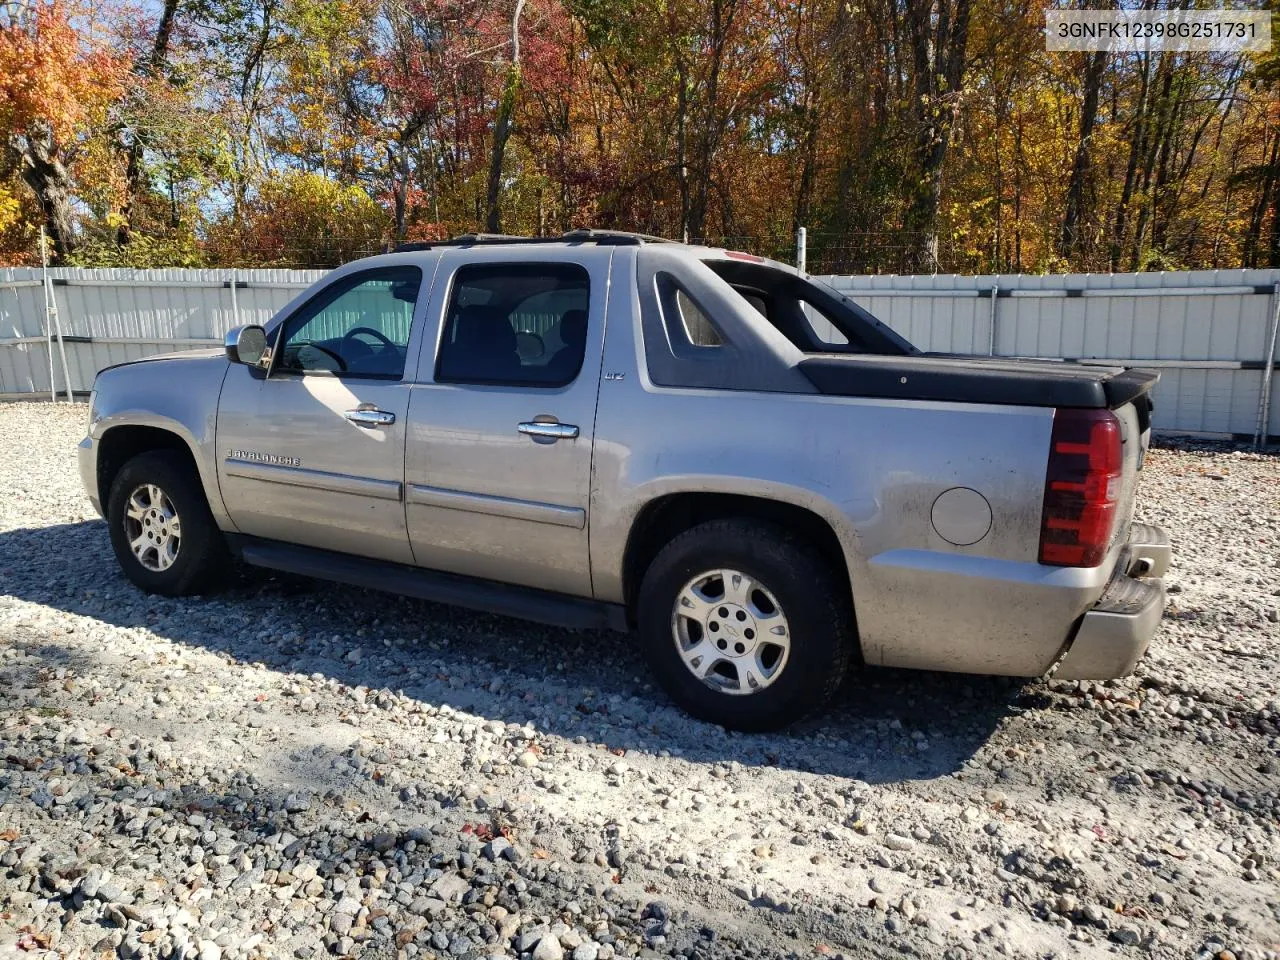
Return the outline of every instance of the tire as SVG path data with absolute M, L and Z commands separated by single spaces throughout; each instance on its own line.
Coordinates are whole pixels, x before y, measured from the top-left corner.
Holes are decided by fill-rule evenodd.
M 139 454 L 124 464 L 112 482 L 108 496 L 107 513 L 112 546 L 125 575 L 144 592 L 168 596 L 183 596 L 202 593 L 223 584 L 230 567 L 230 559 L 224 538 L 216 526 L 198 478 L 188 460 L 174 451 L 160 450 Z M 133 533 L 145 538 L 141 556 L 130 546 L 136 538 Z M 141 517 L 130 515 L 131 500 L 137 493 L 133 514 L 142 506 Z M 177 524 L 173 523 L 170 513 L 176 514 Z
M 824 706 L 844 680 L 853 652 L 852 615 L 842 583 L 821 555 L 778 526 L 743 518 L 705 522 L 677 536 L 660 551 L 644 574 L 637 600 L 637 623 L 653 672 L 672 699 L 693 716 L 736 730 L 765 732 L 789 725 Z M 728 571 L 729 576 L 716 578 L 716 571 Z M 702 680 L 694 670 L 708 674 Z

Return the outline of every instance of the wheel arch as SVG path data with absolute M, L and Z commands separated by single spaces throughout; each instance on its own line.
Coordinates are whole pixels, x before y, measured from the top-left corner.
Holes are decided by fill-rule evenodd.
M 738 518 L 751 519 L 773 524 L 798 534 L 805 542 L 814 546 L 825 561 L 836 570 L 854 627 L 855 642 L 857 637 L 854 601 L 847 558 L 844 547 L 833 525 L 824 517 L 809 508 L 782 500 L 742 494 L 695 492 L 677 492 L 663 495 L 648 501 L 639 511 L 630 527 L 623 558 L 623 588 L 629 622 L 635 623 L 635 603 L 644 574 L 660 550 L 675 537 L 693 527 L 708 521 Z
M 170 450 L 181 456 L 199 480 L 200 474 L 195 454 L 187 440 L 174 431 L 161 427 L 132 424 L 124 424 L 110 427 L 103 432 L 96 442 L 98 447 L 96 470 L 96 480 L 99 497 L 105 509 L 112 483 L 122 467 L 130 460 L 142 453 L 159 450 Z

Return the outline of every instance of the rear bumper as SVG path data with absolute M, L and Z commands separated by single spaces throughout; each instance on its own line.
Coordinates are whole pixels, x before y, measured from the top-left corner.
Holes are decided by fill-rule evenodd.
M 1083 616 L 1067 652 L 1052 675 L 1057 680 L 1097 680 L 1118 678 L 1131 674 L 1147 649 L 1161 619 L 1165 602 L 1165 592 L 1162 577 L 1169 567 L 1171 550 L 1167 535 L 1158 527 L 1135 524 L 1131 531 L 1131 538 L 1115 574 L 1095 606 Z

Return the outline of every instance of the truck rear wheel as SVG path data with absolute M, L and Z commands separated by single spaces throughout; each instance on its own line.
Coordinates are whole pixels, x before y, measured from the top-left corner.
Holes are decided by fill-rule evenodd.
M 654 672 L 672 699 L 694 716 L 734 729 L 750 731 L 770 730 L 785 726 L 824 706 L 846 675 L 852 651 L 851 617 L 841 584 L 821 556 L 777 526 L 744 519 L 705 522 L 679 535 L 660 551 L 645 574 L 638 596 L 638 627 Z
M 126 462 L 114 478 L 108 495 L 107 514 L 112 546 L 127 578 L 144 591 L 171 597 L 201 593 L 221 583 L 230 565 L 224 538 L 214 522 L 197 477 L 184 457 L 170 450 L 144 452 Z

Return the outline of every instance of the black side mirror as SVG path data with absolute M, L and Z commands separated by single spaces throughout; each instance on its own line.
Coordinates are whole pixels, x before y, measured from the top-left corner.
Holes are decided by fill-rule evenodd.
M 267 340 L 265 330 L 259 325 L 244 325 L 234 328 L 227 333 L 224 342 L 224 348 L 230 362 L 254 366 L 259 365 L 267 349 Z

